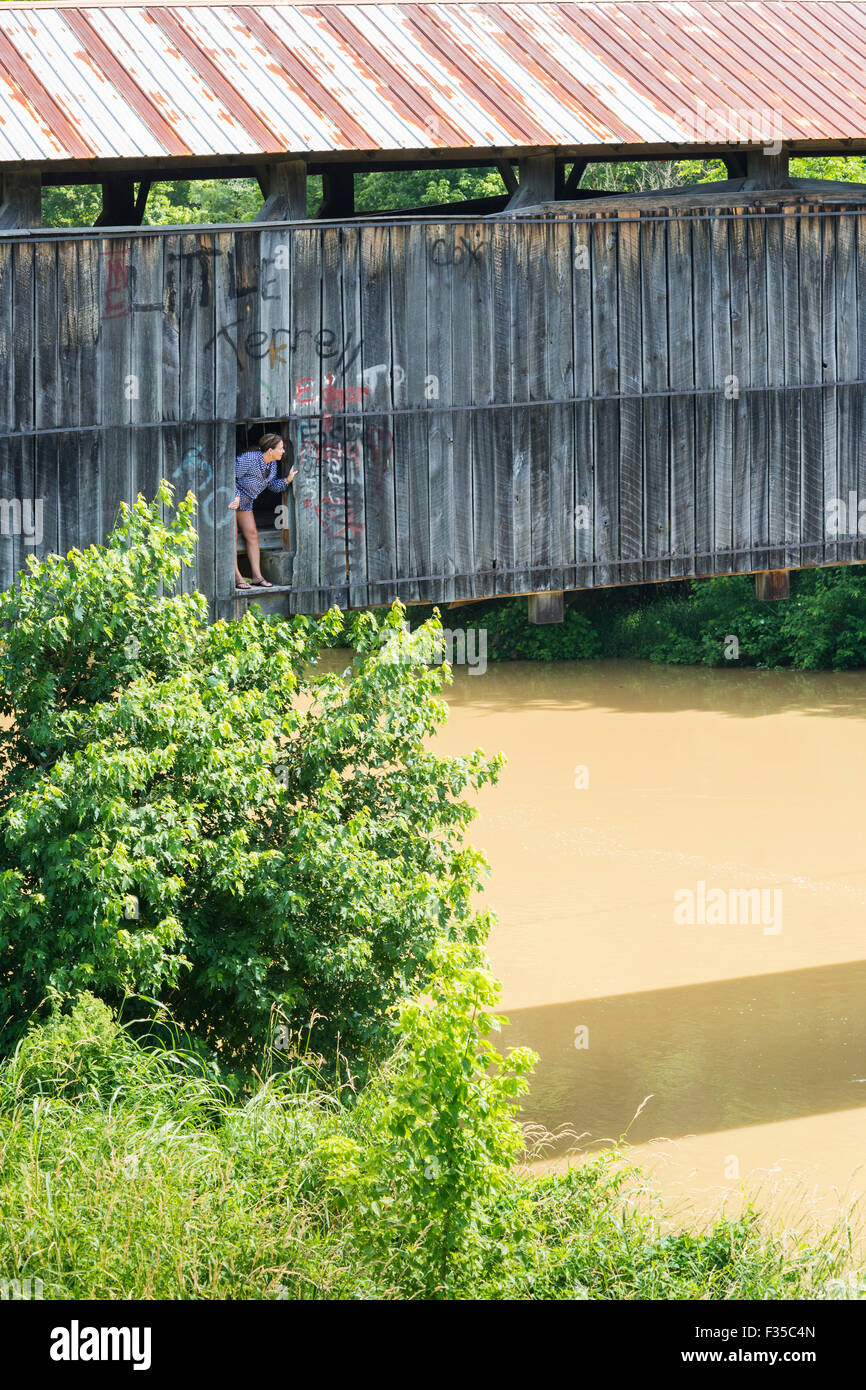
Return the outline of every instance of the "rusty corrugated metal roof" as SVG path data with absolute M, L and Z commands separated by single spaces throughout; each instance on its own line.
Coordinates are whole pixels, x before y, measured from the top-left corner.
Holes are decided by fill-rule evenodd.
M 720 0 L 716 3 L 471 3 L 336 3 L 231 5 L 206 4 L 0 5 L 0 163 L 255 157 L 283 152 L 314 156 L 357 151 L 475 150 L 565 146 L 730 144 L 774 138 L 795 142 L 866 140 L 866 4 L 847 0 Z

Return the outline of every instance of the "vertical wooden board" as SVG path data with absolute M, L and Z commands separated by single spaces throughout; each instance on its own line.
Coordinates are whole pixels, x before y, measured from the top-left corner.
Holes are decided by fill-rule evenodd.
M 748 448 L 750 523 L 750 567 L 751 571 L 769 569 L 769 483 L 768 474 L 770 454 L 769 429 L 771 416 L 768 369 L 768 320 L 766 222 L 757 218 L 747 218 L 745 224 L 747 267 L 749 390 L 746 395 L 747 421 L 749 432 Z
M 836 221 L 836 265 L 834 314 L 836 379 L 843 383 L 858 381 L 859 339 L 860 327 L 857 282 L 857 218 L 846 209 Z M 837 463 L 836 492 L 828 492 L 825 486 L 824 533 L 828 534 L 827 522 L 834 499 L 847 501 L 850 493 L 858 494 L 859 479 L 858 474 L 859 436 L 858 394 L 862 388 L 846 387 L 837 391 Z M 853 562 L 857 557 L 856 537 L 859 518 L 855 515 L 851 527 L 846 504 L 846 533 L 834 542 L 828 539 L 825 545 L 825 556 Z
M 76 245 L 76 282 L 73 290 L 75 307 L 76 347 L 78 362 L 77 412 L 72 412 L 67 418 L 83 426 L 94 427 L 102 423 L 101 401 L 103 376 L 99 287 L 100 269 L 100 240 L 95 237 L 79 240 Z
M 13 248 L 13 362 L 14 430 L 32 430 L 36 418 L 35 403 L 33 399 L 33 346 L 33 310 L 35 306 L 35 276 L 33 272 L 33 246 L 25 242 L 15 242 Z
M 475 499 L 473 493 L 474 474 L 472 416 L 466 406 L 473 403 L 472 344 L 471 320 L 473 312 L 477 249 L 473 224 L 458 224 L 453 227 L 454 262 L 452 273 L 452 301 L 450 319 L 452 327 L 452 381 L 455 405 L 463 408 L 455 410 L 453 418 L 453 464 L 455 599 L 473 597 L 475 593 L 474 512 Z
M 859 382 L 866 382 L 866 214 L 858 213 L 854 220 L 856 228 L 857 296 L 857 363 L 855 379 Z M 861 385 L 854 388 L 854 399 L 855 403 L 854 426 L 857 441 L 856 462 L 856 482 L 855 487 L 858 503 L 862 500 L 866 501 L 866 452 L 859 443 L 866 437 L 866 386 Z M 854 526 L 848 521 L 849 530 L 855 531 L 857 536 L 854 546 L 854 553 L 859 562 L 866 560 L 866 534 L 860 536 L 859 517 Z
M 162 272 L 162 296 L 163 310 L 161 318 L 162 342 L 161 420 L 177 422 L 180 418 L 180 361 L 181 261 L 180 257 L 182 241 L 181 235 L 166 235 L 163 239 Z
M 642 300 L 642 374 L 645 393 L 643 431 L 644 555 L 645 559 L 643 578 L 649 582 L 670 576 L 670 466 L 669 459 L 670 419 L 668 361 L 668 312 L 666 222 L 656 215 L 651 215 L 641 224 L 642 262 L 641 288 Z
M 82 550 L 103 541 L 102 519 L 104 512 L 101 495 L 102 476 L 104 471 L 102 461 L 108 451 L 109 442 L 108 435 L 104 430 L 83 431 L 77 436 L 76 449 L 63 454 L 61 464 L 65 471 L 77 470 L 75 474 L 78 494 L 78 547 Z
M 129 251 L 129 270 L 133 286 L 132 299 L 131 338 L 129 342 L 129 370 L 133 375 L 129 396 L 129 419 L 133 425 L 154 423 L 163 416 L 163 239 L 158 236 L 134 236 Z
M 394 362 L 402 367 L 403 380 L 394 380 L 395 404 L 402 410 L 394 418 L 394 457 L 397 563 L 397 575 L 412 576 L 398 587 L 403 600 L 419 600 L 430 585 L 419 585 L 417 577 L 430 574 L 430 534 L 427 459 L 427 416 L 421 413 L 435 406 L 435 395 L 428 395 L 435 384 L 427 380 L 426 343 L 426 247 L 423 228 L 414 223 L 392 228 L 392 329 Z
M 69 436 L 53 433 L 35 436 L 32 442 L 33 472 L 34 476 L 32 499 L 25 499 L 26 505 L 23 531 L 28 531 L 30 536 L 24 536 L 22 560 L 31 554 L 40 560 L 50 553 L 60 553 L 60 518 L 62 509 L 60 455 L 63 440 Z
M 593 285 L 592 254 L 593 234 L 591 217 L 585 215 L 571 218 L 572 279 L 571 286 L 573 333 L 573 389 L 575 400 L 573 411 L 574 526 L 575 568 L 572 578 L 574 588 L 591 587 L 598 581 L 594 564 L 596 523 L 595 502 L 594 407 L 591 400 L 593 392 Z M 573 587 L 567 581 L 564 587 Z
M 390 227 L 374 225 L 364 228 L 360 235 L 362 352 L 355 365 L 346 373 L 347 393 L 355 389 L 363 389 L 363 407 L 366 418 L 364 438 L 367 570 L 369 581 L 368 600 L 373 606 L 390 605 L 397 595 L 396 574 L 396 524 L 393 451 L 392 382 L 397 367 L 404 371 L 403 364 L 395 361 L 392 354 L 391 323 Z M 359 409 L 349 400 L 349 409 Z
M 316 379 L 301 388 L 301 394 L 312 394 L 320 401 L 323 414 L 319 468 L 322 498 L 320 571 L 323 585 L 329 590 L 323 604 L 338 603 L 342 609 L 349 607 L 348 570 L 348 471 L 353 465 L 358 473 L 361 455 L 359 443 L 363 438 L 360 403 L 345 400 L 345 392 L 351 391 L 357 372 L 347 379 L 340 356 L 333 362 L 323 361 Z M 328 343 L 342 344 L 345 340 L 342 300 L 342 233 L 340 227 L 325 227 L 322 232 L 322 293 L 321 324 Z M 337 401 L 324 399 L 326 393 L 338 397 Z M 357 476 L 352 483 L 357 488 L 361 481 Z M 353 419 L 346 421 L 343 417 L 347 411 Z
M 163 278 L 163 241 L 160 235 L 136 237 L 131 243 L 130 266 L 134 286 L 131 322 L 130 363 L 130 396 L 131 426 L 129 446 L 130 458 L 130 502 L 140 495 L 148 502 L 153 500 L 159 483 L 160 433 L 154 426 L 162 418 Z
M 150 504 L 155 498 L 163 472 L 162 430 L 158 428 L 141 428 L 131 430 L 129 451 L 130 455 L 131 501 L 140 496 Z
M 730 573 L 733 567 L 732 539 L 733 533 L 732 495 L 734 418 L 736 406 L 733 352 L 731 324 L 731 301 L 728 223 L 725 219 L 711 215 L 711 270 L 713 355 L 719 406 L 714 412 L 714 500 L 713 573 L 722 574 Z
M 291 232 L 291 372 L 295 387 L 291 403 L 294 454 L 298 472 L 293 484 L 297 522 L 296 546 L 290 607 L 292 612 L 309 613 L 317 611 L 319 590 L 320 518 L 321 507 L 320 468 L 322 453 L 320 402 L 320 361 L 315 344 L 321 325 L 321 274 L 320 229 L 299 227 Z M 342 343 L 336 342 L 332 345 L 342 350 Z
M 34 466 L 34 437 L 30 435 L 4 440 L 4 452 L 0 460 L 0 562 L 2 566 L 3 589 L 12 586 L 32 549 L 39 525 L 41 509 L 37 509 L 36 480 Z
M 382 427 L 365 419 L 362 406 L 361 431 L 348 431 L 348 442 L 355 446 L 347 458 L 346 489 L 346 546 L 348 559 L 350 608 L 363 608 L 369 606 L 367 527 L 367 509 L 370 504 L 374 472 L 380 465 L 379 459 L 368 459 L 368 446 L 374 451 L 383 449 L 387 444 L 374 431 Z M 342 254 L 343 258 L 342 290 L 343 337 L 340 344 L 341 354 L 338 361 L 348 387 L 363 388 L 362 365 L 363 338 L 362 297 L 362 276 L 360 252 L 360 229 L 346 226 L 343 230 Z
M 551 439 L 552 409 L 548 402 L 552 397 L 551 377 L 555 371 L 554 332 L 560 328 L 560 314 L 553 312 L 554 287 L 552 280 L 554 269 L 549 260 L 549 221 L 528 221 L 524 228 L 528 242 L 528 289 L 526 308 L 529 329 L 527 365 L 528 370 L 529 426 L 531 571 L 529 588 L 537 593 L 561 586 L 561 569 L 555 580 L 552 567 L 559 553 L 554 539 L 557 520 L 553 499 Z M 566 341 L 570 345 L 571 325 L 568 321 Z
M 782 219 L 783 246 L 784 350 L 785 380 L 784 415 L 785 491 L 785 569 L 801 565 L 800 535 L 801 460 L 801 418 L 802 414 L 801 367 L 799 217 L 793 212 Z
M 512 224 L 510 319 L 512 350 L 512 430 L 511 481 L 513 503 L 511 544 L 513 569 L 510 592 L 523 593 L 545 585 L 539 582 L 544 576 L 532 574 L 532 528 L 533 522 L 530 417 L 530 360 L 534 333 L 537 329 L 538 293 L 531 285 L 531 251 L 534 223 L 514 220 Z M 544 291 L 540 296 L 542 313 Z
M 267 331 L 262 328 L 260 318 L 260 252 L 258 227 L 237 228 L 235 235 L 234 280 L 229 279 L 238 325 L 238 339 L 243 341 L 243 349 L 239 353 L 237 384 L 237 405 L 234 419 L 252 422 L 261 416 L 261 352 L 266 349 Z
M 550 563 L 550 588 L 562 591 L 574 583 L 576 519 L 574 493 L 574 371 L 571 228 L 567 220 L 552 219 L 544 224 L 544 253 L 547 269 L 547 291 L 548 341 L 546 347 L 547 378 L 546 387 L 550 400 L 557 402 L 547 410 L 548 454 L 548 492 Z
M 822 555 L 823 517 L 823 403 L 820 385 L 822 378 L 822 270 L 821 221 L 815 208 L 806 208 L 800 220 L 800 360 L 803 386 L 801 423 L 802 435 L 800 515 L 800 565 L 819 564 Z
M 718 394 L 713 360 L 712 305 L 712 273 L 710 239 L 710 226 L 706 208 L 695 211 L 691 226 L 692 241 L 693 345 L 695 392 L 694 426 L 695 430 L 695 574 L 704 575 L 712 572 L 714 486 L 714 444 L 713 403 Z
M 670 411 L 670 570 L 672 577 L 696 574 L 696 494 L 695 363 L 693 250 L 692 241 L 692 219 L 672 217 L 668 225 L 668 320 Z
M 266 224 L 259 224 L 256 235 L 258 261 L 259 325 L 256 345 L 249 349 L 255 365 L 259 392 L 256 414 L 278 425 L 286 444 L 284 477 L 297 462 L 289 419 L 294 388 L 292 379 L 290 341 L 291 307 L 291 230 L 272 229 Z M 289 552 L 295 549 L 298 521 L 294 484 L 275 497 L 276 506 L 284 506 L 286 510 L 280 520 L 286 523 L 279 526 L 282 546 Z
M 430 489 L 430 533 L 432 579 L 429 598 L 438 605 L 455 597 L 455 563 L 453 464 L 453 389 L 451 351 L 454 236 L 453 226 L 429 223 L 425 228 L 427 241 L 427 372 L 438 380 L 439 394 L 438 409 L 430 416 L 428 446 Z M 506 325 L 510 331 L 510 316 Z
M 619 389 L 620 398 L 619 459 L 619 578 L 622 583 L 640 583 L 643 568 L 641 561 L 644 550 L 642 455 L 643 451 L 643 347 L 644 327 L 642 298 L 640 213 L 633 211 L 620 212 L 617 230 L 619 249 L 617 272 L 618 289 Z M 646 325 L 646 334 L 650 337 L 662 327 L 652 314 Z M 652 286 L 648 295 L 648 308 L 655 309 Z M 660 291 L 666 297 L 664 283 Z
M 594 402 L 594 454 L 595 582 L 601 586 L 618 583 L 619 529 L 619 498 L 618 494 L 620 405 L 617 400 L 619 369 L 618 356 L 617 291 L 617 237 L 616 220 L 609 214 L 598 214 L 592 225 L 593 395 L 600 398 Z
M 212 505 L 209 501 L 212 476 L 212 465 L 209 455 L 212 447 L 213 425 L 182 423 L 177 430 L 168 428 L 163 446 L 167 475 L 175 490 L 175 501 L 181 500 L 191 490 L 196 498 L 196 526 L 198 537 L 196 548 L 194 576 L 185 576 L 181 586 L 184 593 L 196 588 L 213 603 L 216 591 L 216 561 Z
M 733 421 L 732 494 L 732 571 L 747 572 L 751 569 L 750 424 L 750 384 L 751 378 L 749 328 L 749 280 L 746 224 L 743 214 L 746 210 L 733 208 L 734 216 L 729 224 L 730 284 L 730 316 L 733 372 L 738 381 L 738 394 L 732 402 Z
M 214 414 L 217 338 L 221 336 L 227 349 L 235 342 L 235 328 L 229 323 L 216 321 L 215 267 L 218 260 L 213 236 L 208 234 L 181 234 L 178 256 L 180 284 L 179 361 L 180 420 L 187 422 L 212 419 Z M 173 251 L 167 251 L 167 264 L 172 265 Z
M 166 423 L 159 431 L 159 477 L 173 482 L 175 486 L 175 504 L 179 502 L 185 494 L 184 473 L 182 466 L 184 429 L 180 423 Z M 207 592 L 212 592 L 212 586 L 197 585 L 197 578 L 200 559 L 201 539 L 200 532 L 193 566 L 182 569 L 177 586 L 177 592 L 190 593 L 198 587 Z M 196 480 L 193 476 L 189 484 L 197 498 L 196 525 L 198 531 L 200 524 L 200 502 L 198 496 Z
M 80 487 L 81 461 L 82 450 L 87 447 L 88 436 L 77 431 L 69 431 L 56 436 L 57 496 L 57 534 L 55 543 L 57 552 L 64 555 L 74 548 L 81 548 L 84 531 Z
M 35 423 L 34 376 L 34 319 L 35 299 L 34 248 L 32 244 L 16 242 L 13 247 L 14 335 L 12 349 L 14 384 L 14 428 L 19 431 L 33 430 Z
M 785 364 L 784 260 L 784 232 L 781 218 L 772 215 L 766 222 L 765 235 L 767 326 L 766 376 L 768 391 L 767 452 L 767 538 L 770 546 L 766 568 L 774 570 L 785 568 L 785 425 L 784 402 Z
M 102 442 L 99 459 L 99 492 L 100 518 L 97 533 L 97 544 L 115 527 L 121 505 L 128 502 L 129 495 L 130 449 L 130 435 L 128 426 L 113 425 L 101 432 Z
M 21 485 L 17 469 L 18 465 L 19 441 L 9 438 L 5 431 L 0 436 L 0 504 L 5 506 L 10 500 L 19 496 L 16 489 Z M 4 591 L 12 587 L 15 577 L 15 561 L 13 540 L 11 532 L 12 524 L 8 516 L 0 515 L 0 591 Z
M 13 250 L 11 242 L 0 240 L 0 437 L 14 429 L 14 379 L 13 356 L 14 328 L 13 308 L 14 304 L 13 283 Z
M 840 224 L 845 217 L 827 216 L 825 211 L 820 217 L 820 241 L 822 261 L 821 294 L 822 336 L 821 367 L 821 380 L 825 383 L 838 382 L 837 355 L 837 261 Z M 821 542 L 821 556 L 828 561 L 841 559 L 836 542 L 824 543 L 827 506 L 840 496 L 838 449 L 839 445 L 837 414 L 841 402 L 833 384 L 827 384 L 821 395 L 822 425 L 823 483 L 819 525 L 816 535 Z
M 58 253 L 64 264 L 75 255 L 75 243 L 38 242 L 34 249 L 35 292 L 36 296 L 35 381 L 35 425 L 38 430 L 50 429 L 60 423 L 75 400 L 74 394 L 70 400 L 64 399 L 60 378 L 60 370 L 58 358 L 61 327 L 60 314 L 74 314 L 75 297 L 69 295 L 62 311 L 58 293 Z
M 201 508 L 204 532 L 213 534 L 214 568 L 215 578 L 212 607 L 217 616 L 228 613 L 231 609 L 235 592 L 235 559 L 233 542 L 235 522 L 234 513 L 227 508 L 234 495 L 235 484 L 236 431 L 233 424 L 218 422 L 211 426 L 199 426 L 201 468 L 208 481 L 199 485 L 204 499 Z
M 22 480 L 20 473 L 20 440 L 8 437 L 17 427 L 15 370 L 16 366 L 15 345 L 17 325 L 15 285 L 16 269 L 14 243 L 0 241 L 0 498 L 5 509 L 15 498 L 20 500 Z M 13 532 L 14 519 L 8 511 L 0 519 L 0 590 L 5 590 L 14 584 L 16 560 Z
M 96 248 L 96 241 L 60 243 L 57 248 L 57 292 L 59 316 L 54 328 L 58 338 L 58 371 L 57 394 L 60 423 L 80 422 L 91 425 L 98 422 L 98 415 L 85 420 L 80 411 L 81 396 L 88 388 L 82 377 L 89 364 L 87 346 L 93 339 L 94 325 L 98 335 L 97 261 L 93 254 Z M 80 261 L 84 250 L 88 273 L 82 276 Z M 89 245 L 90 255 L 85 254 Z
M 246 370 L 248 346 L 247 342 L 246 311 L 240 308 L 237 296 L 238 284 L 238 272 L 236 261 L 235 233 L 225 232 L 213 235 L 213 278 L 215 325 L 214 358 L 214 419 L 218 421 L 237 421 L 245 418 L 239 411 L 239 382 Z
M 103 238 L 100 245 L 100 312 L 99 353 L 101 361 L 100 399 L 101 422 L 107 429 L 105 443 L 101 456 L 99 500 L 101 511 L 101 533 L 106 534 L 113 528 L 120 503 L 129 500 L 132 493 L 129 466 L 132 372 L 133 305 L 135 301 L 135 268 L 132 263 L 130 238 Z
M 101 241 L 95 236 L 77 242 L 75 303 L 77 308 L 79 379 L 77 420 L 82 429 L 76 436 L 65 436 L 60 448 L 63 506 L 60 521 L 61 552 L 66 553 L 73 543 L 81 548 L 102 540 L 99 526 L 101 515 L 99 458 L 102 447 L 101 435 L 93 428 L 102 422 L 102 393 L 103 365 L 100 289 Z
M 214 336 L 212 291 L 210 281 L 211 268 L 201 255 L 199 238 L 193 234 L 181 234 L 178 249 L 168 248 L 166 252 L 166 267 L 176 267 L 179 282 L 178 364 L 179 420 L 183 422 L 194 420 L 199 409 L 197 375 L 201 374 L 202 386 L 207 381 L 210 386 L 208 403 L 212 411 L 213 393 L 213 366 L 215 349 Z M 200 317 L 208 312 L 200 307 L 205 275 L 210 303 L 209 323 L 204 324 L 200 335 Z M 176 452 L 180 457 L 183 452 L 182 433 Z
M 285 228 L 272 229 L 266 224 L 260 224 L 257 234 L 259 266 L 259 335 L 252 353 L 257 366 L 260 388 L 257 414 L 264 419 L 284 420 L 289 416 L 294 389 L 291 358 L 291 260 L 293 231 Z
M 497 497 L 497 474 L 493 420 L 489 407 L 494 401 L 494 316 L 490 229 L 486 223 L 467 226 L 468 253 L 472 261 L 470 299 L 466 308 L 471 342 L 471 360 L 468 396 L 474 407 L 469 418 L 472 465 L 472 547 L 475 571 L 475 596 L 491 596 L 495 591 L 497 544 L 496 519 Z M 457 305 L 457 322 L 459 326 L 461 310 Z

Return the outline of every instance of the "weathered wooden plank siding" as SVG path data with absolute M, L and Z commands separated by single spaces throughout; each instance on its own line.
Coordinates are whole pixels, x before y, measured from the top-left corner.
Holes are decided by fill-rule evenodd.
M 430 488 L 430 550 L 432 573 L 438 577 L 432 587 L 431 597 L 448 600 L 454 599 L 455 547 L 455 507 L 463 504 L 464 499 L 455 498 L 453 473 L 454 455 L 454 428 L 453 417 L 454 389 L 451 346 L 453 318 L 452 288 L 455 232 L 452 224 L 432 224 L 427 226 L 428 260 L 427 289 L 427 370 L 438 382 L 438 407 L 429 417 L 428 453 Z
M 708 576 L 713 570 L 712 556 L 715 521 L 714 505 L 715 441 L 714 413 L 719 393 L 718 377 L 714 363 L 714 344 L 712 326 L 712 258 L 710 221 L 706 210 L 701 210 L 691 221 L 692 277 L 694 340 L 693 345 L 695 454 L 694 465 L 695 493 L 695 573 Z
M 643 412 L 642 408 L 644 323 L 641 294 L 642 288 L 639 213 L 626 211 L 621 218 L 617 231 L 619 246 L 618 266 L 618 315 L 620 418 L 619 439 L 619 539 L 621 557 L 625 562 L 618 573 L 621 583 L 639 582 L 644 578 L 642 562 L 644 541 L 642 460 L 643 450 Z M 667 303 L 663 278 L 659 288 L 661 303 Z M 652 334 L 652 320 L 646 326 L 647 338 Z
M 642 386 L 647 395 L 643 403 L 643 553 L 646 558 L 643 568 L 643 578 L 652 581 L 668 577 L 670 572 L 670 560 L 651 558 L 671 555 L 670 516 L 671 482 L 669 464 L 670 447 L 669 434 L 670 402 L 667 396 L 669 363 L 668 351 L 666 225 L 652 217 L 641 227 L 642 267 L 641 289 L 643 322 L 642 343 Z
M 394 597 L 434 601 L 866 559 L 857 506 L 866 496 L 866 307 L 866 214 L 854 203 L 794 205 L 767 197 L 763 207 L 686 207 L 681 201 L 550 208 L 523 223 L 513 216 L 462 222 L 234 227 L 216 232 L 172 230 L 70 237 L 9 234 L 0 244 L 0 585 L 8 586 L 28 555 L 89 545 L 110 530 L 121 502 L 154 493 L 160 477 L 197 496 L 200 543 L 195 570 L 183 581 L 206 592 L 215 616 L 234 612 L 233 457 L 267 425 L 282 428 L 298 471 L 283 528 L 294 557 L 292 612 L 387 603 Z M 846 531 L 826 533 L 832 499 L 844 501 Z

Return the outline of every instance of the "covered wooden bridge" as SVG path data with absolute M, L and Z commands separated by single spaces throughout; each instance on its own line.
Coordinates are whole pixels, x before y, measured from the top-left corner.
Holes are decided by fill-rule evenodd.
M 0 584 L 9 585 L 27 556 L 89 544 L 108 532 L 120 500 L 153 493 L 161 476 L 198 495 L 200 543 L 194 582 L 224 617 L 245 601 L 234 589 L 233 457 L 265 428 L 281 428 L 299 473 L 287 495 L 265 494 L 259 521 L 275 591 L 255 599 L 286 612 L 530 593 L 535 618 L 556 618 L 564 590 L 704 575 L 758 571 L 766 591 L 783 592 L 788 569 L 866 559 L 864 430 L 866 426 L 866 186 L 791 179 L 791 155 L 866 150 L 866 5 L 841 3 L 412 4 L 261 6 L 3 6 L 0 21 Z M 356 216 L 352 192 L 356 173 L 426 166 L 499 168 L 507 191 L 497 200 Z M 265 201 L 256 222 L 213 228 L 140 226 L 151 180 L 256 175 Z M 590 162 L 723 157 L 727 181 L 647 195 L 603 195 L 580 186 Z M 43 187 L 94 180 L 103 186 L 98 227 L 53 230 L 39 226 Z M 307 216 L 308 176 L 323 176 L 320 215 Z

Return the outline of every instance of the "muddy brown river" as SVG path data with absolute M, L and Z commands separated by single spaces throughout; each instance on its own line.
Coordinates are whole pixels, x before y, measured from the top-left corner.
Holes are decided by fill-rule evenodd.
M 487 901 L 499 918 L 488 948 L 510 1022 L 505 1042 L 531 1046 L 541 1055 L 523 1116 L 552 1130 L 569 1125 L 586 1153 L 627 1133 L 632 1157 L 647 1169 L 673 1212 L 702 1216 L 739 1206 L 745 1192 L 784 1217 L 834 1215 L 866 1187 L 866 874 L 863 813 L 866 772 L 866 682 L 862 674 L 771 672 L 660 667 L 634 662 L 490 665 L 482 676 L 458 668 L 448 694 L 450 721 L 438 740 L 441 751 L 504 750 L 509 763 L 498 785 L 477 794 L 478 817 L 471 838 L 492 864 Z M 550 1156 L 562 1163 L 563 1140 Z

